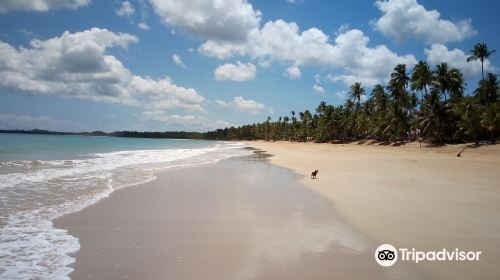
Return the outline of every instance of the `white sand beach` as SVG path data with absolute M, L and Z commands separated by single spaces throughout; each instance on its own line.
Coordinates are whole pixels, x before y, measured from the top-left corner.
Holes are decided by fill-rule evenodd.
M 438 279 L 492 279 L 498 276 L 498 260 L 500 260 L 500 146 L 496 145 L 476 148 L 466 148 L 461 157 L 455 155 L 467 145 L 449 145 L 445 147 L 419 147 L 419 143 L 410 143 L 399 147 L 374 145 L 360 143 L 350 144 L 327 144 L 250 141 L 249 145 L 275 155 L 269 159 L 274 164 L 288 168 L 303 176 L 300 183 L 330 199 L 343 217 L 357 229 L 381 243 L 389 243 L 397 247 L 416 248 L 420 250 L 460 249 L 482 251 L 481 260 L 477 262 L 424 262 L 417 265 Z M 310 172 L 319 169 L 318 179 L 310 180 Z

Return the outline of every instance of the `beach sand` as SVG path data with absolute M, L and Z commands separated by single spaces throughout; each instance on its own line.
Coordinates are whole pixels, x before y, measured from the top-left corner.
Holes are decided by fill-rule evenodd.
M 410 266 L 424 269 L 434 279 L 496 279 L 500 273 L 499 263 L 500 259 L 500 145 L 495 145 L 476 148 L 467 148 L 460 157 L 455 156 L 465 145 L 452 145 L 436 148 L 428 147 L 420 148 L 418 143 L 410 143 L 399 147 L 372 145 L 364 143 L 350 144 L 324 144 L 256 141 L 248 143 L 253 147 L 266 151 L 274 155 L 270 160 L 273 164 L 288 168 L 303 176 L 300 183 L 321 194 L 332 201 L 342 217 L 361 232 L 380 243 L 388 243 L 398 247 L 415 248 L 422 251 L 460 248 L 464 250 L 482 251 L 480 262 L 425 262 Z M 314 180 L 309 179 L 311 171 L 319 169 L 318 179 Z M 395 266 L 385 269 L 390 270 L 400 265 L 399 261 Z
M 399 279 L 410 274 L 416 279 L 426 278 L 424 274 L 412 268 L 401 267 L 388 271 L 378 266 L 374 260 L 373 247 L 377 244 L 348 225 L 338 215 L 330 200 L 295 183 L 302 177 L 254 156 L 228 159 L 211 166 L 185 168 L 159 172 L 158 179 L 146 184 L 129 187 L 115 191 L 111 196 L 79 212 L 67 215 L 54 222 L 57 227 L 67 229 L 70 234 L 79 238 L 81 248 L 75 255 L 74 271 L 69 275 L 73 279 L 229 279 Z M 326 180 L 326 176 L 314 181 L 319 183 Z

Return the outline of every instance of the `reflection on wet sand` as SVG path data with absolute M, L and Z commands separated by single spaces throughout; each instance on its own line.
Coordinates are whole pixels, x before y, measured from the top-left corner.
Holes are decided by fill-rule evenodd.
M 296 175 L 286 170 L 269 164 L 261 160 L 244 161 L 240 158 L 227 160 L 212 166 L 172 170 L 159 174 L 158 180 L 146 184 L 117 191 L 111 197 L 80 212 L 64 217 L 56 223 L 59 227 L 68 228 L 70 233 L 80 239 L 81 249 L 76 255 L 75 271 L 70 275 L 74 279 L 100 278 L 161 279 L 302 279 L 309 276 L 313 279 L 351 278 L 375 279 L 386 276 L 373 260 L 372 243 L 347 225 L 336 215 L 334 207 L 328 200 L 296 184 Z

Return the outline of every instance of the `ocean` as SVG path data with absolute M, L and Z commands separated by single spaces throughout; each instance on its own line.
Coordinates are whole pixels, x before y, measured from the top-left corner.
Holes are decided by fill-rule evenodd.
M 54 228 L 52 221 L 62 215 L 78 211 L 110 195 L 114 190 L 155 180 L 155 171 L 172 168 L 186 167 L 212 164 L 230 157 L 248 155 L 243 143 L 195 140 L 156 139 L 104 137 L 9 134 L 0 134 L 0 279 L 68 279 L 68 274 L 73 270 L 69 265 L 75 261 L 71 254 L 80 249 L 79 241 L 62 229 Z

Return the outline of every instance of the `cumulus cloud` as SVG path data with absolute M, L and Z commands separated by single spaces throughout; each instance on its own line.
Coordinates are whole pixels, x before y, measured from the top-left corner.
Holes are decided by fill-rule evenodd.
M 236 96 L 233 100 L 233 105 L 236 110 L 250 114 L 258 114 L 267 107 L 264 106 L 264 105 L 257 102 L 251 99 L 244 99 L 244 98 L 240 96 Z
M 228 102 L 220 100 L 215 100 L 215 102 L 218 106 L 222 107 L 231 108 L 237 111 L 246 113 L 251 114 L 260 114 L 267 107 L 264 105 L 259 103 L 254 100 L 250 99 L 245 99 L 241 96 L 235 96 L 232 101 Z M 268 108 L 268 112 L 270 109 L 272 112 L 272 108 Z
M 340 82 L 344 83 L 344 85 L 348 87 L 357 82 L 361 83 L 365 86 L 373 86 L 377 84 L 386 77 L 375 78 L 371 77 L 355 75 L 337 75 L 330 74 L 325 78 L 333 83 Z
M 369 39 L 362 31 L 355 29 L 348 30 L 338 35 L 331 44 L 329 37 L 316 27 L 301 32 L 297 24 L 280 20 L 267 22 L 261 30 L 255 30 L 250 33 L 248 41 L 244 43 L 220 42 L 209 40 L 202 44 L 199 49 L 202 54 L 223 59 L 236 55 L 246 55 L 258 59 L 275 60 L 299 66 L 325 66 L 345 71 L 339 74 L 339 80 L 346 83 L 353 78 L 369 81 L 380 81 L 388 76 L 395 64 L 403 63 L 411 67 L 417 62 L 413 55 L 405 55 L 401 56 L 393 52 L 384 45 L 380 45 L 372 47 L 369 46 Z
M 182 1 L 176 0 L 151 0 L 152 7 L 168 26 L 173 27 L 177 27 L 191 34 L 218 41 L 242 41 L 246 40 L 248 33 L 259 26 L 261 15 L 260 11 L 253 9 L 252 5 L 245 0 L 221 0 L 217 1 L 203 0 L 186 0 Z
M 324 66 L 344 71 L 338 75 L 344 75 L 346 82 L 348 77 L 358 77 L 364 80 L 380 80 L 389 75 L 393 66 L 399 63 L 405 63 L 410 67 L 417 61 L 413 55 L 400 55 L 388 49 L 385 45 L 369 46 L 369 39 L 361 30 L 351 29 L 346 24 L 341 27 L 333 40 L 318 28 L 312 28 L 302 31 L 296 23 L 282 20 L 269 21 L 261 25 L 261 12 L 255 9 L 245 0 L 190 0 L 186 1 L 166 0 L 151 0 L 153 8 L 169 27 L 182 29 L 191 35 L 200 37 L 205 40 L 198 49 L 201 54 L 220 59 L 226 59 L 236 56 L 248 56 L 254 59 L 264 68 L 269 67 L 273 61 L 277 61 L 298 67 L 305 66 Z
M 325 89 L 320 85 L 318 84 L 314 84 L 313 86 L 313 90 L 318 93 L 325 93 Z
M 202 116 L 190 115 L 192 114 L 185 115 L 173 114 L 167 115 L 164 111 L 158 110 L 156 111 L 146 111 L 142 113 L 139 117 L 141 121 L 148 122 L 158 122 L 167 127 L 168 130 L 177 130 L 200 131 L 205 131 L 228 127 L 233 125 L 224 120 L 215 120 Z
M 244 64 L 238 61 L 237 64 L 233 64 L 227 63 L 222 65 L 218 67 L 214 70 L 214 75 L 217 81 L 218 80 L 246 81 L 251 80 L 255 77 L 256 73 L 256 67 L 251 63 Z
M 458 49 L 449 50 L 445 45 L 439 44 L 432 44 L 429 48 L 425 48 L 425 53 L 427 57 L 427 61 L 432 65 L 436 65 L 442 62 L 446 62 L 451 66 L 462 70 L 463 73 L 466 78 L 469 78 L 477 76 L 481 74 L 481 62 L 467 62 L 466 60 L 469 55 L 465 54 L 462 50 Z M 484 62 L 484 67 L 485 71 L 492 70 L 493 67 L 487 58 Z
M 128 69 L 114 56 L 109 54 L 108 50 L 115 47 L 127 48 L 129 44 L 139 41 L 135 36 L 124 33 L 115 33 L 105 29 L 94 28 L 80 32 L 73 33 L 65 32 L 60 36 L 44 40 L 32 40 L 29 47 L 16 48 L 6 43 L 0 41 L 0 88 L 32 94 L 53 95 L 69 98 L 75 98 L 94 101 L 146 107 L 157 106 L 164 108 L 179 108 L 193 110 L 203 110 L 201 105 L 204 99 L 193 89 L 175 85 L 170 78 L 156 79 L 135 75 Z
M 27 11 L 46 12 L 50 10 L 63 8 L 70 9 L 74 9 L 88 5 L 92 0 L 35 0 L 37 1 L 29 0 L 2 0 L 0 3 L 0 13 L 6 13 L 12 11 Z
M 182 68 L 186 68 L 186 66 L 183 62 L 180 56 L 181 55 L 175 54 L 173 56 L 172 54 L 172 59 L 175 64 Z
M 299 67 L 294 65 L 288 68 L 287 69 L 286 74 L 289 78 L 293 79 L 297 79 L 301 77 L 301 72 Z
M 22 129 L 26 130 L 37 129 L 53 130 L 60 131 L 66 131 L 70 128 L 72 128 L 72 131 L 82 131 L 82 125 L 76 122 L 71 121 L 67 120 L 61 120 L 55 119 L 49 116 L 38 116 L 11 114 L 0 114 L 0 129 Z
M 382 33 L 399 41 L 403 41 L 410 38 L 418 40 L 422 40 L 428 43 L 435 43 L 458 42 L 462 41 L 466 38 L 476 34 L 470 19 L 453 22 L 448 20 L 442 19 L 440 13 L 436 10 L 428 10 L 414 0 L 377 0 L 374 5 L 384 14 L 379 18 L 372 22 L 374 28 Z
M 115 12 L 118 16 L 122 16 L 130 18 L 135 12 L 135 9 L 132 4 L 128 1 L 123 1 L 120 6 Z

